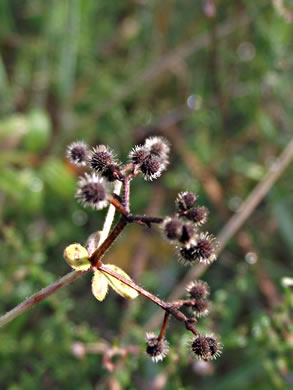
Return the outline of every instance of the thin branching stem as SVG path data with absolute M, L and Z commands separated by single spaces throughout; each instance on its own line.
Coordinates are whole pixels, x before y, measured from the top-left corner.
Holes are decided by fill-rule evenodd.
M 127 177 L 124 177 L 123 186 L 123 206 L 127 214 L 131 213 L 130 212 L 130 182 L 131 180 L 129 176 L 125 176 Z
M 96 267 L 98 269 L 103 272 L 108 274 L 121 282 L 137 291 L 141 295 L 145 297 L 150 300 L 164 310 L 168 314 L 167 318 L 171 315 L 177 320 L 185 323 L 185 327 L 194 334 L 197 336 L 198 332 L 193 325 L 194 320 L 187 317 L 180 311 L 175 307 L 177 306 L 170 303 L 166 302 L 160 299 L 138 285 L 134 282 L 122 276 L 116 272 L 111 268 L 108 267 L 101 262 L 99 262 Z
M 267 194 L 288 166 L 293 161 L 293 138 L 292 138 L 280 155 L 274 162 L 269 169 L 267 173 L 259 183 L 255 187 L 244 201 L 239 209 L 228 221 L 216 237 L 220 244 L 217 251 L 218 255 L 223 250 L 229 241 L 237 232 L 250 216 Z M 174 301 L 180 297 L 184 292 L 187 284 L 193 280 L 200 278 L 203 273 L 207 270 L 209 266 L 205 264 L 199 264 L 197 267 L 191 268 L 177 286 L 173 290 L 167 300 Z M 161 318 L 161 313 L 157 312 L 151 317 L 146 326 L 147 329 L 152 329 L 160 324 Z
M 44 288 L 27 299 L 5 314 L 0 317 L 0 327 L 1 327 L 13 320 L 15 318 L 22 314 L 51 295 L 56 291 L 69 284 L 87 272 L 74 271 L 67 274 L 63 277 L 53 283 L 45 288 Z
M 158 341 L 162 340 L 166 332 L 167 327 L 170 316 L 170 313 L 166 312 L 165 313 L 164 318 L 160 333 L 158 337 Z
M 93 267 L 97 265 L 104 255 L 122 231 L 126 226 L 127 225 L 127 221 L 124 216 L 122 216 L 115 227 L 114 228 L 102 245 L 95 250 L 89 258 L 89 260 L 91 263 Z
M 127 217 L 127 221 L 130 223 L 134 223 L 145 224 L 149 226 L 153 223 L 158 224 L 162 223 L 164 219 L 159 217 L 138 216 L 132 215 L 134 216 L 130 215 Z
M 111 205 L 115 207 L 117 211 L 119 211 L 122 215 L 127 216 L 129 214 L 122 203 L 119 201 L 119 199 L 111 194 L 107 196 L 108 200 L 111 204 Z
M 89 272 L 73 271 L 35 294 L 30 297 L 2 316 L 0 318 L 0 327 L 4 325 L 20 315 L 46 298 L 54 293 L 54 292 L 67 285 L 84 274 Z M 92 254 L 89 259 L 93 265 L 97 264 L 109 248 L 125 227 L 127 223 L 124 217 L 121 217 L 119 221 L 115 227 L 101 246 L 96 249 Z

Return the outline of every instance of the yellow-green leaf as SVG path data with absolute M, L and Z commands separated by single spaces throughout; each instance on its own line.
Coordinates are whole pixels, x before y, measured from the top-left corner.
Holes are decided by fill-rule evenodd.
M 129 299 L 134 299 L 139 295 L 137 291 L 115 278 L 104 272 L 103 272 L 109 283 L 109 284 L 115 291 L 117 293 L 123 297 Z M 132 281 L 128 274 L 127 274 L 121 269 L 115 265 L 113 265 L 107 264 L 106 266 L 116 272 L 116 273 L 129 280 Z
M 91 264 L 88 259 L 89 256 L 87 250 L 81 245 L 77 243 L 69 245 L 65 248 L 64 253 L 64 257 L 67 263 L 74 269 L 80 271 L 84 271 L 88 270 L 91 266 Z
M 92 292 L 96 299 L 100 301 L 103 301 L 108 291 L 108 281 L 104 274 L 100 271 L 98 270 L 94 270 L 94 274 L 92 280 Z

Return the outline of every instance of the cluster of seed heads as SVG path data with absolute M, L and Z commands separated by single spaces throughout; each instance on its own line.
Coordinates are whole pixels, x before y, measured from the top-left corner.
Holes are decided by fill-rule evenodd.
M 211 305 L 210 301 L 206 299 L 209 295 L 209 287 L 207 283 L 203 281 L 199 280 L 191 282 L 186 288 L 189 298 L 190 296 L 191 302 L 191 303 L 190 307 L 195 317 L 203 317 L 208 315 L 210 310 Z
M 117 159 L 113 150 L 106 145 L 99 145 L 91 149 L 82 141 L 74 142 L 67 147 L 67 156 L 71 162 L 80 167 L 84 167 L 89 170 L 79 179 L 76 197 L 83 206 L 98 210 L 107 206 L 109 201 L 109 183 L 116 181 L 123 181 L 127 177 L 126 172 L 130 171 L 133 177 L 141 173 L 145 179 L 151 181 L 159 177 L 166 168 L 169 162 L 169 156 L 170 148 L 169 143 L 164 137 L 148 137 L 143 145 L 136 146 L 130 151 L 128 164 L 124 165 Z M 205 207 L 197 205 L 197 196 L 191 192 L 181 192 L 176 199 L 176 213 L 161 220 L 161 225 L 164 236 L 175 245 L 181 262 L 192 265 L 197 262 L 208 264 L 216 259 L 217 242 L 213 236 L 207 232 L 200 232 L 199 228 L 207 221 L 208 211 Z M 204 317 L 208 314 L 211 305 L 208 299 L 209 293 L 209 287 L 206 282 L 198 280 L 191 283 L 187 286 L 188 299 L 182 301 L 178 307 L 189 307 L 194 317 Z M 213 359 L 221 353 L 221 345 L 213 335 L 201 335 L 194 330 L 195 337 L 190 342 L 191 351 L 199 358 L 207 361 Z M 155 363 L 164 359 L 169 350 L 169 343 L 164 339 L 165 326 L 157 337 L 154 333 L 146 333 L 146 352 Z M 190 321 L 197 322 L 193 317 Z
M 184 192 L 179 194 L 176 200 L 176 214 L 171 217 L 166 217 L 162 225 L 164 234 L 167 239 L 175 243 L 179 258 L 183 263 L 192 265 L 196 262 L 200 262 L 208 265 L 216 259 L 217 242 L 213 236 L 207 232 L 199 232 L 197 229 L 207 221 L 208 212 L 206 208 L 202 206 L 196 206 L 197 196 L 190 192 Z
M 207 298 L 211 292 L 207 283 L 200 280 L 190 282 L 186 289 L 189 300 L 183 301 L 183 304 L 191 308 L 193 314 L 197 317 L 202 317 L 207 315 L 209 311 L 210 303 Z M 196 337 L 191 339 L 188 344 L 190 345 L 191 350 L 196 357 L 201 360 L 208 361 L 217 358 L 221 353 L 222 349 L 222 345 L 214 335 L 202 335 L 198 334 Z M 153 333 L 146 333 L 146 340 L 147 346 L 146 351 L 155 363 L 156 362 L 163 360 L 168 353 L 169 349 L 169 345 L 164 337 L 158 337 Z
M 69 145 L 67 149 L 67 158 L 74 164 L 78 166 L 88 167 L 92 173 L 86 173 L 79 181 L 76 196 L 79 202 L 86 207 L 90 207 L 94 209 L 101 209 L 107 206 L 107 198 L 108 188 L 107 183 L 118 180 L 122 181 L 124 177 L 123 172 L 123 165 L 116 157 L 114 152 L 110 147 L 103 145 L 98 145 L 90 150 L 87 144 L 82 141 L 76 141 Z M 129 155 L 129 159 L 135 173 L 141 172 L 146 180 L 152 180 L 158 178 L 166 168 L 169 162 L 168 158 L 170 149 L 168 141 L 162 137 L 151 137 L 146 139 L 144 144 L 133 148 Z

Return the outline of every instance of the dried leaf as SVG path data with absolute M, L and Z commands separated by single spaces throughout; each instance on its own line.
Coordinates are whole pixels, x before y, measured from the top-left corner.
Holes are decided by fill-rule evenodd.
M 89 256 L 87 250 L 81 245 L 77 243 L 69 245 L 65 248 L 64 253 L 64 257 L 67 263 L 74 269 L 80 271 L 84 271 L 88 270 L 91 266 L 91 264 L 88 259 Z
M 103 272 L 109 283 L 109 284 L 115 291 L 117 293 L 123 297 L 129 299 L 135 299 L 139 295 L 137 291 L 115 278 L 104 272 Z M 132 281 L 128 274 L 127 274 L 121 269 L 115 265 L 113 265 L 107 264 L 107 267 L 111 269 L 116 272 L 116 273 L 129 280 Z
M 104 274 L 100 271 L 98 270 L 94 270 L 94 274 L 92 280 L 92 292 L 96 299 L 100 301 L 103 301 L 108 291 L 108 281 Z

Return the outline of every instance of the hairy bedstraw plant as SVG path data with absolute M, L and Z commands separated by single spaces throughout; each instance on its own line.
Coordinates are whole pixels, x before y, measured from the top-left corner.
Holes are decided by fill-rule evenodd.
M 86 248 L 76 243 L 68 246 L 64 252 L 65 261 L 75 270 L 84 271 L 91 269 L 93 273 L 92 284 L 92 291 L 97 300 L 101 301 L 105 299 L 109 287 L 113 289 L 124 298 L 134 299 L 141 294 L 162 308 L 165 312 L 164 320 L 160 331 L 158 335 L 152 332 L 146 334 L 146 353 L 156 362 L 164 359 L 169 350 L 169 344 L 165 338 L 166 329 L 170 316 L 184 323 L 187 330 L 191 332 L 190 349 L 197 358 L 207 361 L 216 358 L 221 352 L 221 345 L 213 335 L 201 335 L 196 327 L 197 319 L 209 315 L 211 303 L 208 299 L 209 293 L 209 287 L 206 282 L 195 280 L 186 287 L 187 298 L 173 302 L 165 302 L 136 284 L 119 266 L 103 263 L 102 259 L 106 252 L 125 227 L 130 223 L 135 223 L 145 225 L 150 228 L 155 224 L 160 225 L 163 237 L 175 245 L 179 260 L 183 264 L 193 266 L 197 263 L 209 264 L 216 260 L 216 253 L 217 243 L 214 237 L 207 232 L 198 231 L 200 227 L 207 221 L 208 211 L 205 207 L 197 205 L 197 196 L 190 192 L 180 192 L 175 202 L 175 210 L 173 215 L 164 218 L 152 216 L 133 215 L 130 210 L 130 183 L 137 175 L 142 174 L 145 179 L 151 181 L 158 178 L 167 169 L 170 146 L 166 139 L 162 137 L 149 137 L 143 145 L 136 146 L 129 152 L 129 162 L 125 165 L 118 161 L 113 150 L 104 145 L 99 145 L 91 149 L 82 141 L 73 142 L 67 149 L 67 156 L 72 163 L 81 166 L 87 167 L 88 171 L 78 180 L 76 195 L 77 200 L 85 207 L 99 210 L 111 203 L 122 216 L 103 243 L 97 244 L 97 234 L 93 233 L 89 238 Z M 112 183 L 118 181 L 122 182 L 122 197 L 110 191 Z M 190 316 L 183 313 L 182 308 L 189 308 Z

